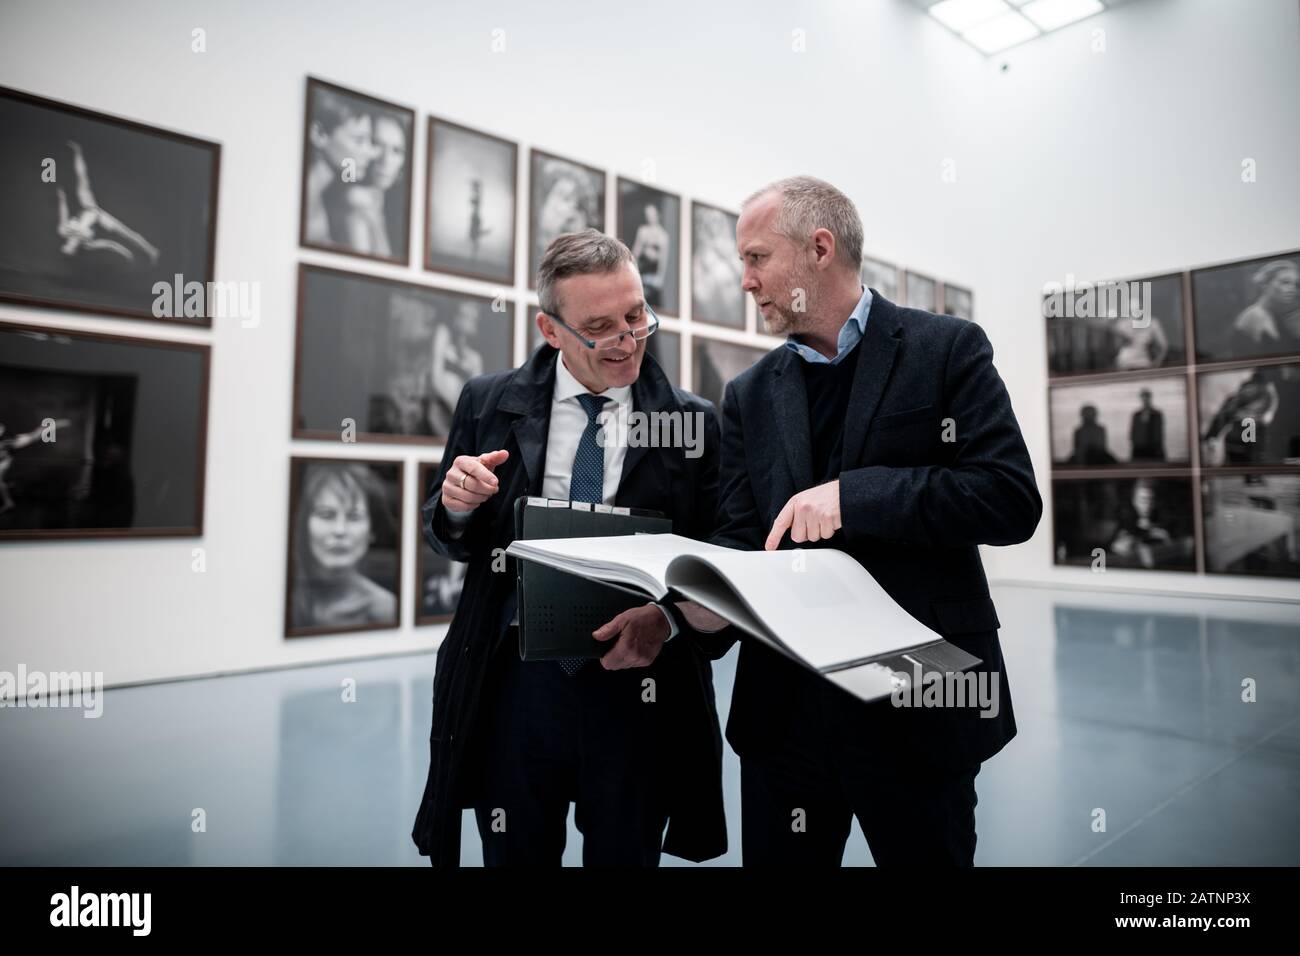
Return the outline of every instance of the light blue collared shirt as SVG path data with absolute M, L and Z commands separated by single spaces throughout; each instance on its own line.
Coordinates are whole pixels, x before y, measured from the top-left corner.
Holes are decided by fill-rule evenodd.
M 840 330 L 837 341 L 838 352 L 834 358 L 828 359 L 818 351 L 798 341 L 792 336 L 788 336 L 785 345 L 809 363 L 836 365 L 860 342 L 864 335 L 872 300 L 871 290 L 864 285 L 862 295 L 853 311 Z

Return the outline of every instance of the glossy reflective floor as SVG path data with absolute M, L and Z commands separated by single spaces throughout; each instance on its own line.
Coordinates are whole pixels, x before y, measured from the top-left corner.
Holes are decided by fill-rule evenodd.
M 979 865 L 1300 865 L 1300 605 L 1139 596 L 1005 586 L 995 589 L 1020 735 L 978 776 Z M 334 864 L 427 865 L 410 843 L 409 830 L 425 778 L 434 656 L 427 654 L 108 691 L 102 717 L 91 720 L 72 710 L 0 710 L 0 864 L 257 865 Z M 728 750 L 725 783 L 732 852 L 710 865 L 739 864 L 739 766 Z M 729 707 L 735 652 L 714 668 L 720 709 Z M 869 866 L 871 855 L 855 824 L 844 863 Z M 466 814 L 463 862 L 479 864 L 478 837 Z M 571 824 L 566 863 L 580 861 L 580 837 Z M 356 703 L 342 704 L 342 684 L 355 679 Z M 192 832 L 195 808 L 202 809 L 207 831 Z M 1246 679 L 1254 681 L 1255 702 L 1241 700 Z

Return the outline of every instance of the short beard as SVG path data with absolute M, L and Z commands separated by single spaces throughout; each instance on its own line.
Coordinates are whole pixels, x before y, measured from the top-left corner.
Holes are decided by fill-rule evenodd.
M 792 275 L 790 293 L 791 301 L 790 305 L 779 305 L 774 301 L 772 307 L 775 317 L 771 319 L 763 318 L 764 324 L 768 333 L 778 335 L 796 335 L 806 332 L 811 326 L 810 318 L 814 302 L 818 300 L 820 291 L 819 278 L 811 269 L 805 269 L 801 264 Z M 796 311 L 793 307 L 795 289 L 802 289 L 804 292 L 802 304 L 804 309 Z

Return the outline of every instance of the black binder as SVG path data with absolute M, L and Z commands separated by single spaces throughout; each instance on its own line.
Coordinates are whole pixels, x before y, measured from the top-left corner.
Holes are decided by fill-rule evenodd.
M 567 657 L 600 658 L 614 642 L 597 642 L 590 634 L 621 612 L 647 603 L 651 597 L 636 591 L 595 582 L 530 561 L 517 561 L 517 580 L 520 656 L 526 662 Z M 606 536 L 640 533 L 672 533 L 672 521 L 657 511 L 525 496 L 515 501 L 515 538 L 532 539 Z

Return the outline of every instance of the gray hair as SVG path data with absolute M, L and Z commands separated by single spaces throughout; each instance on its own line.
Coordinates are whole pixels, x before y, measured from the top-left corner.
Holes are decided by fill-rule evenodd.
M 560 280 L 574 275 L 603 274 L 614 272 L 624 263 L 635 265 L 635 261 L 628 247 L 621 240 L 592 229 L 586 229 L 581 231 L 561 234 L 550 243 L 539 265 L 537 277 L 537 289 L 541 310 L 551 315 L 558 315 L 560 304 L 554 288 Z
M 771 192 L 781 196 L 781 208 L 774 227 L 777 232 L 801 245 L 806 244 L 817 229 L 826 228 L 835 239 L 837 258 L 856 272 L 860 269 L 864 231 L 860 217 L 852 201 L 841 191 L 829 183 L 811 176 L 795 176 L 773 182 L 751 195 L 741 206 L 746 206 Z

